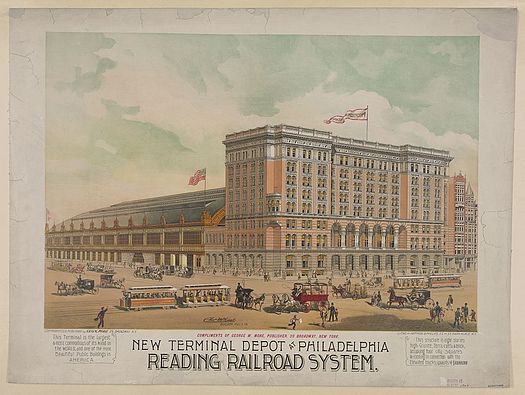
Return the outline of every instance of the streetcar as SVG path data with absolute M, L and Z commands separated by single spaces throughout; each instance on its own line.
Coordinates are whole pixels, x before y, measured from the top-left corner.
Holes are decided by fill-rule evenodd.
M 129 287 L 123 291 L 123 296 L 120 300 L 120 308 L 127 310 L 140 310 L 148 308 L 161 308 L 165 309 L 177 307 L 177 290 L 175 287 L 168 285 L 161 285 L 157 286 L 143 286 Z
M 393 288 L 398 289 L 422 289 L 428 287 L 428 279 L 426 275 L 408 275 L 406 276 L 397 276 L 393 278 Z
M 436 275 L 432 275 L 428 276 L 428 287 L 431 288 L 456 287 L 462 287 L 461 279 L 461 275 L 455 274 L 438 274 Z
M 212 306 L 227 305 L 231 303 L 230 291 L 230 287 L 219 283 L 213 284 L 198 284 L 186 285 L 181 289 L 182 295 L 180 299 L 180 304 L 184 307 L 191 307 Z

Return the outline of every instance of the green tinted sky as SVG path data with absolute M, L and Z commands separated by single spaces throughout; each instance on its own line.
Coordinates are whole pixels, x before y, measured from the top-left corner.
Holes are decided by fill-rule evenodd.
M 267 124 L 285 123 L 327 130 L 347 137 L 364 138 L 363 125 L 359 123 L 326 126 L 322 121 L 349 108 L 368 105 L 370 109 L 370 140 L 399 144 L 410 143 L 450 150 L 455 157 L 453 171 L 466 171 L 475 186 L 477 182 L 478 88 L 479 42 L 477 37 L 433 37 L 222 35 L 55 33 L 48 33 L 46 67 L 47 116 L 46 123 L 46 189 L 48 206 L 58 219 L 117 201 L 189 190 L 187 179 L 196 168 L 208 167 L 209 186 L 223 186 L 224 149 L 221 142 L 226 133 Z

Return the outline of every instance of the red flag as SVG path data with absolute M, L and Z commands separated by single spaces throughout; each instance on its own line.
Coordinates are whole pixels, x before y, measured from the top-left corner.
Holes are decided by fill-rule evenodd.
M 361 109 L 350 109 L 343 115 L 337 115 L 333 116 L 327 120 L 323 120 L 326 124 L 335 123 L 345 123 L 346 120 L 350 120 L 367 121 L 368 119 L 368 107 Z
M 190 185 L 194 186 L 198 184 L 201 181 L 206 179 L 206 168 L 202 168 L 204 169 L 200 169 L 196 170 L 194 175 L 189 178 L 189 182 L 188 185 Z

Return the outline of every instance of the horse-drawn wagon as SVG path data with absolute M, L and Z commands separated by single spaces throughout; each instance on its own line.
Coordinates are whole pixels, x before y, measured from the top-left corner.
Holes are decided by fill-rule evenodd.
M 134 277 L 139 278 L 150 279 L 155 280 L 162 281 L 163 275 L 163 273 L 160 267 L 148 266 L 138 266 L 137 268 L 136 266 L 134 273 L 133 272 Z
M 434 306 L 434 302 L 432 298 L 429 290 L 413 288 L 410 293 L 403 295 L 396 295 L 395 290 L 391 287 L 388 291 L 389 295 L 389 299 L 387 303 L 389 308 L 393 303 L 397 303 L 399 307 L 409 307 L 413 309 L 416 309 L 420 307 L 430 308 Z
M 434 305 L 434 301 L 431 297 L 430 290 L 413 289 L 406 297 L 412 308 L 420 308 L 418 307 L 432 308 Z
M 57 294 L 66 296 L 73 295 L 80 295 L 85 293 L 94 294 L 98 293 L 98 289 L 95 285 L 95 280 L 89 279 L 82 279 L 80 275 L 75 282 L 70 284 L 60 281 L 54 282 L 57 287 Z
M 363 285 L 369 288 L 379 288 L 383 286 L 384 284 L 383 277 L 379 276 L 375 276 L 369 279 L 363 279 Z
M 329 293 L 327 283 L 313 282 L 302 283 L 302 282 L 295 283 L 291 293 L 292 298 L 301 305 L 304 312 L 308 312 L 311 310 L 320 310 L 329 305 L 328 299 Z
M 100 288 L 124 288 L 124 283 L 125 279 L 123 278 L 119 279 L 115 279 L 113 274 L 106 274 L 106 273 L 100 275 Z

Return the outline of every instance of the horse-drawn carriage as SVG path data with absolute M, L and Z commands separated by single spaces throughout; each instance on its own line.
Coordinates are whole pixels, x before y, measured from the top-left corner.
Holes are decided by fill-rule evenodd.
M 374 277 L 367 279 L 363 279 L 362 281 L 364 286 L 368 287 L 369 288 L 379 288 L 383 286 L 384 284 L 383 277 L 379 276 L 374 276 Z
M 412 308 L 417 308 L 421 307 L 432 308 L 434 305 L 434 301 L 431 297 L 430 290 L 414 289 L 406 296 L 408 301 L 409 301 Z
M 305 283 L 301 282 L 295 282 L 291 293 L 292 299 L 299 303 L 302 308 L 302 311 L 307 312 L 311 310 L 321 310 L 321 309 L 329 306 L 328 298 L 329 294 L 327 283 L 313 282 L 309 282 Z
M 70 272 L 72 266 L 70 262 L 61 261 L 57 261 L 55 260 L 53 262 L 52 260 L 50 267 L 48 268 L 52 270 L 59 271 Z
M 57 294 L 66 296 L 71 295 L 80 295 L 85 293 L 94 294 L 98 293 L 99 289 L 95 285 L 95 280 L 89 279 L 82 279 L 80 275 L 74 283 L 68 284 L 62 281 L 54 282 L 57 287 Z
M 368 291 L 367 287 L 364 282 L 360 284 L 355 284 L 352 288 L 351 282 L 347 280 L 347 282 L 338 286 L 332 286 L 332 292 L 335 297 L 347 298 L 351 298 L 355 300 L 368 298 Z
M 49 269 L 57 271 L 61 271 L 73 273 L 80 274 L 84 273 L 85 267 L 85 265 L 81 264 L 74 265 L 70 262 L 62 261 L 53 261 L 50 266 Z
M 341 284 L 337 286 L 332 285 L 332 293 L 334 297 L 348 298 L 352 298 L 351 285 L 350 281 L 348 281 L 343 284 Z
M 429 290 L 413 288 L 411 292 L 405 295 L 396 295 L 395 291 L 392 287 L 388 291 L 389 295 L 389 299 L 387 303 L 390 308 L 393 303 L 397 303 L 399 307 L 409 307 L 415 309 L 422 307 L 428 308 L 432 308 L 434 305 L 434 301 L 431 297 L 431 294 Z
M 100 288 L 124 288 L 124 284 L 125 278 L 117 279 L 114 278 L 114 274 L 109 274 L 105 273 L 100 275 Z
M 369 297 L 368 292 L 367 286 L 364 284 L 355 284 L 350 294 L 352 299 L 356 300 L 359 299 L 365 299 Z
M 265 293 L 259 296 L 253 295 L 253 289 L 243 287 L 239 285 L 236 289 L 236 293 L 235 306 L 243 309 L 243 310 L 247 308 L 250 309 L 256 308 L 260 311 L 264 302 L 265 298 Z
M 139 278 L 150 279 L 155 280 L 162 281 L 163 275 L 162 271 L 160 267 L 141 266 L 137 266 L 139 267 L 136 267 L 134 273 L 134 277 Z

